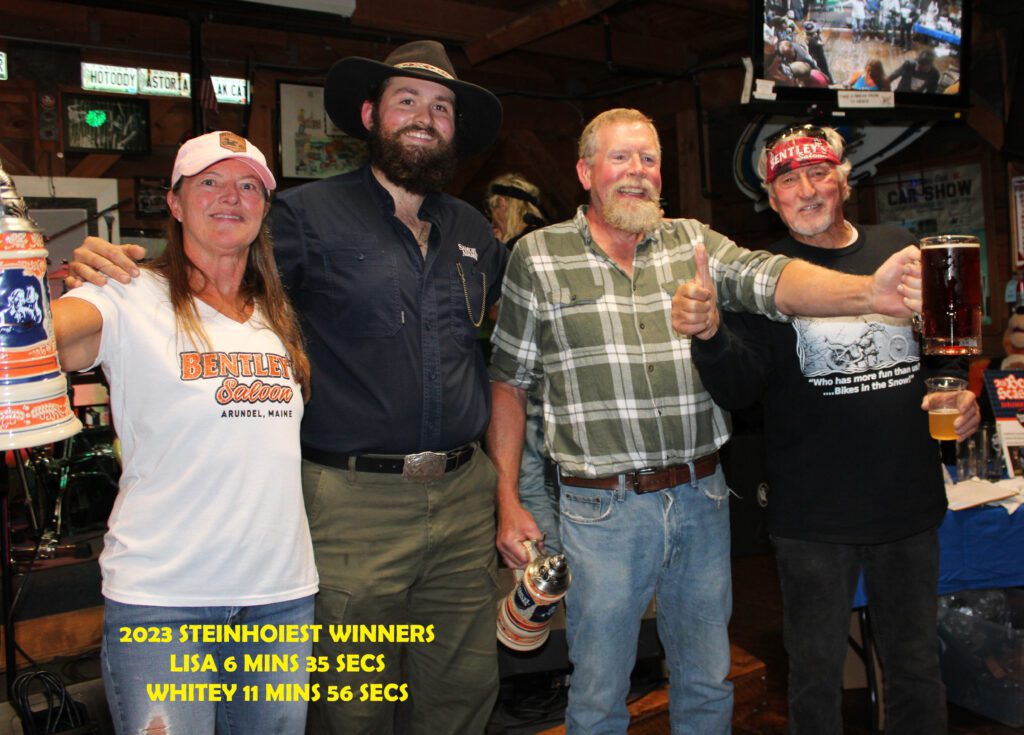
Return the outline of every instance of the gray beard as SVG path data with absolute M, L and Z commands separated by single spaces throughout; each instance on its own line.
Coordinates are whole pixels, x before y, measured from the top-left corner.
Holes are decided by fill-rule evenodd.
M 650 201 L 621 202 L 612 201 L 605 208 L 603 212 L 603 218 L 614 229 L 633 234 L 647 233 L 656 229 L 662 219 L 663 211 L 657 203 Z
M 814 237 L 828 231 L 835 223 L 834 217 L 830 216 L 825 218 L 819 223 L 802 223 L 797 226 L 790 226 L 791 230 L 805 237 Z
M 792 228 L 794 232 L 806 237 L 813 237 L 821 234 L 826 231 L 831 227 L 831 223 L 827 223 L 823 225 L 815 227 L 805 226 L 796 226 Z

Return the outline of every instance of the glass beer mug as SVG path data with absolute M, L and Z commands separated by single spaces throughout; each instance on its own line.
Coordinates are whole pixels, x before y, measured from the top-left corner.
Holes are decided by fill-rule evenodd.
M 974 355 L 981 353 L 981 331 L 982 313 L 980 267 L 980 243 L 976 237 L 957 235 L 941 235 L 921 238 L 922 286 L 923 309 L 921 326 L 922 350 L 926 355 Z

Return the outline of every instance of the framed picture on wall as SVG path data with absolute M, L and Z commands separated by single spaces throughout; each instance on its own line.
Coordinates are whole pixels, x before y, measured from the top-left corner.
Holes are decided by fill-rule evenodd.
M 64 150 L 73 153 L 103 153 L 148 154 L 150 150 L 149 129 L 149 109 L 147 100 L 109 95 L 98 95 L 71 93 L 62 93 L 62 115 Z
M 170 186 L 170 179 L 166 177 L 135 177 L 135 207 L 136 217 L 149 218 L 166 217 L 169 211 L 166 200 L 166 194 Z
M 349 171 L 363 165 L 367 158 L 367 148 L 365 143 L 344 133 L 331 122 L 324 109 L 323 88 L 318 86 L 278 83 L 279 133 L 278 148 L 281 176 L 285 178 L 308 179 L 324 178 Z

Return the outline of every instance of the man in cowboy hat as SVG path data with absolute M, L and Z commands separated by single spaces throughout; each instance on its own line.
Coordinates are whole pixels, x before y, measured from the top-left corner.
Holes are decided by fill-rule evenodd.
M 383 63 L 356 57 L 339 60 L 328 74 L 324 106 L 334 122 L 348 134 L 369 141 L 370 164 L 360 170 L 288 190 L 275 200 L 270 218 L 277 262 L 307 337 L 314 396 L 302 421 L 303 485 L 321 585 L 315 614 L 323 628 L 314 647 L 313 684 L 319 684 L 318 698 L 310 704 L 310 732 L 384 734 L 395 726 L 395 701 L 405 701 L 410 733 L 483 733 L 498 690 L 495 632 L 494 468 L 478 446 L 489 417 L 487 376 L 476 338 L 478 325 L 498 295 L 507 252 L 494 238 L 488 222 L 470 205 L 443 193 L 459 158 L 483 151 L 494 141 L 501 123 L 501 105 L 489 91 L 458 80 L 441 44 L 420 40 L 396 48 Z M 95 268 L 134 267 L 122 253 L 92 239 L 77 255 L 74 274 L 98 283 Z

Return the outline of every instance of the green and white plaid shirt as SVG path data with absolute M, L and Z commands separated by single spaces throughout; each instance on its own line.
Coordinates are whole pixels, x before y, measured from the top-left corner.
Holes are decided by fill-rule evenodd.
M 551 456 L 566 472 L 579 476 L 600 477 L 646 468 L 658 468 L 692 461 L 717 449 L 729 438 L 725 416 L 705 391 L 690 358 L 690 338 L 679 335 L 671 327 L 671 300 L 679 284 L 694 278 L 693 246 L 703 242 L 709 252 L 709 265 L 722 308 L 759 312 L 779 321 L 787 318 L 775 309 L 774 294 L 778 278 L 789 259 L 759 251 L 748 251 L 693 219 L 666 220 L 636 247 L 632 280 L 593 242 L 586 218 L 586 207 L 580 207 L 574 219 L 536 231 L 520 239 L 512 253 L 505 277 L 498 321 L 492 335 L 491 379 L 527 389 L 542 382 L 546 444 Z

